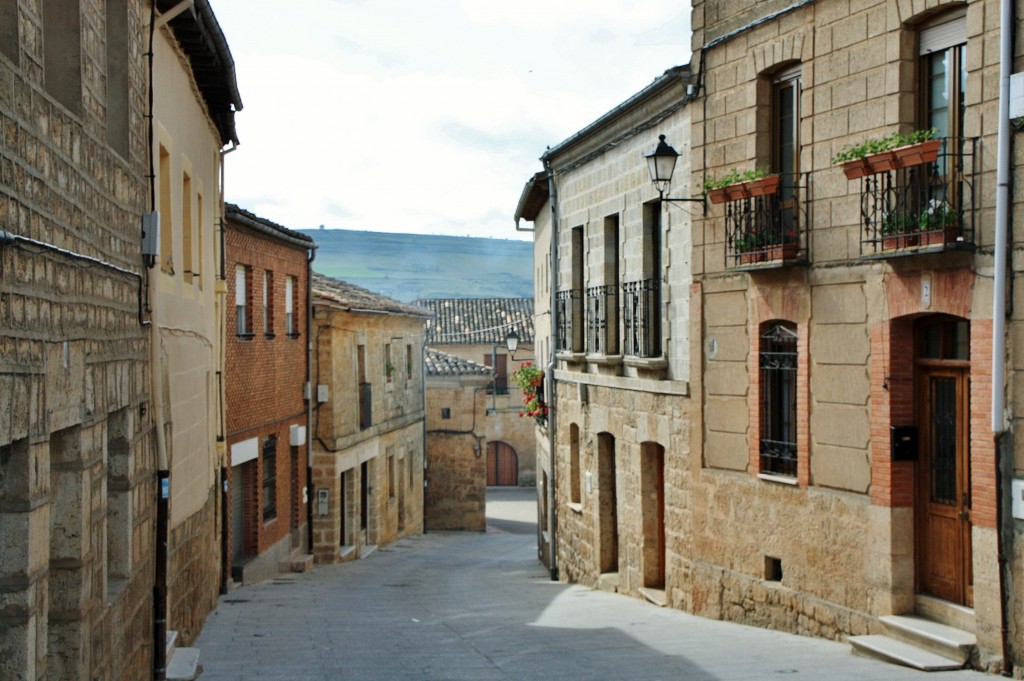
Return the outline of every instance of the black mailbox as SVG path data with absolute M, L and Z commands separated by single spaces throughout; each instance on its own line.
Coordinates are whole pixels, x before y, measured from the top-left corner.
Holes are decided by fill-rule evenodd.
M 903 426 L 891 426 L 891 455 L 892 461 L 916 461 L 918 458 L 918 430 L 916 426 L 908 425 Z

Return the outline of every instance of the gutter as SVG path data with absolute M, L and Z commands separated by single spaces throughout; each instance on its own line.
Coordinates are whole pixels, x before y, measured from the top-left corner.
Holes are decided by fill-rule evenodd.
M 1002 651 L 1002 676 L 1013 677 L 1013 659 L 1011 625 L 1012 596 L 1008 585 L 1012 580 L 1009 556 L 1013 555 L 1014 522 L 1007 508 L 1010 497 L 1005 488 L 1012 476 L 1014 451 L 1012 437 L 1008 437 L 1006 422 L 1004 415 L 1005 403 L 1007 288 L 1007 265 L 1011 256 L 1008 242 L 1011 171 L 1009 102 L 1010 78 L 1013 64 L 1014 24 L 1013 0 L 1000 0 L 1000 89 L 998 112 L 993 294 L 991 427 L 995 436 L 996 452 L 995 488 L 996 498 L 997 556 L 999 571 L 1000 616 Z
M 546 153 L 543 161 L 548 181 L 548 189 L 551 205 L 550 262 L 550 271 L 551 283 L 549 296 L 551 329 L 550 330 L 550 358 L 546 367 L 548 390 L 549 479 L 546 492 L 548 501 L 549 563 L 551 581 L 558 581 L 557 530 L 556 481 L 556 455 L 557 383 L 554 376 L 554 370 L 557 365 L 557 332 L 558 326 L 557 287 L 558 265 L 558 199 L 554 173 Z
M 313 433 L 314 387 L 312 383 L 313 325 L 312 282 L 312 264 L 316 256 L 317 245 L 313 244 L 308 251 L 306 293 L 306 336 L 307 340 L 306 365 L 306 384 L 308 392 L 306 403 L 306 415 L 307 435 L 306 439 L 307 457 L 306 513 L 307 529 L 307 546 L 309 554 L 314 554 L 313 517 L 313 505 L 315 497 L 315 492 L 313 480 L 313 449 L 312 445 Z

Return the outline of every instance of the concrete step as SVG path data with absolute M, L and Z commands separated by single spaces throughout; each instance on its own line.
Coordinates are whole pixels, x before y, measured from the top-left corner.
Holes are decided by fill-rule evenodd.
M 176 648 L 170 657 L 167 666 L 166 677 L 167 681 L 193 681 L 201 674 L 202 669 L 199 663 L 200 659 L 200 649 L 196 648 Z
M 883 635 L 868 635 L 852 637 L 848 639 L 856 653 L 877 659 L 930 672 L 963 669 L 962 664 L 905 642 Z
M 969 660 L 977 645 L 976 635 L 968 632 L 917 616 L 880 616 L 880 621 L 885 625 L 888 635 L 902 641 L 919 647 L 963 665 Z
M 176 630 L 168 630 L 166 633 L 166 644 L 165 649 L 166 658 L 169 659 L 177 645 L 178 633 Z
M 620 584 L 619 572 L 613 573 L 602 573 L 598 578 L 596 585 L 597 590 L 613 593 L 618 591 Z
M 639 590 L 640 594 L 649 602 L 660 607 L 666 607 L 668 604 L 667 594 L 664 590 L 650 587 L 641 587 Z
M 311 554 L 306 555 L 300 554 L 296 554 L 291 556 L 288 561 L 282 561 L 279 565 L 279 572 L 285 572 L 302 573 L 312 571 L 314 563 L 314 556 Z

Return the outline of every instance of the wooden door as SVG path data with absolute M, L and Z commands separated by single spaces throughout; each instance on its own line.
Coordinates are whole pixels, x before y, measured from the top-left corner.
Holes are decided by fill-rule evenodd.
M 916 501 L 917 521 L 917 575 L 919 591 L 952 602 L 969 606 L 973 605 L 971 544 L 970 493 L 968 434 L 968 409 L 969 375 L 966 367 L 920 366 L 919 377 L 919 412 L 920 454 L 918 465 Z
M 518 486 L 518 458 L 514 449 L 505 442 L 489 442 L 488 446 L 487 465 L 487 486 Z

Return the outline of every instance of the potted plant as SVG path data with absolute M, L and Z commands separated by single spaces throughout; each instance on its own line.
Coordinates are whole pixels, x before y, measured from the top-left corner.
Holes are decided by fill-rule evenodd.
M 885 216 L 878 231 L 882 238 L 882 250 L 895 250 L 908 247 L 917 246 L 919 240 L 917 219 L 901 211 L 892 211 Z
M 938 132 L 935 128 L 913 131 L 909 134 L 895 132 L 881 138 L 868 139 L 861 143 L 845 147 L 832 158 L 833 163 L 842 165 L 848 179 L 855 179 L 881 172 L 933 162 L 937 159 L 941 141 L 935 138 Z
M 780 182 L 781 176 L 777 174 L 771 174 L 766 167 L 759 167 L 753 170 L 740 171 L 734 168 L 720 178 L 710 177 L 706 178 L 703 184 L 704 191 L 711 203 L 716 204 L 753 197 L 773 194 L 777 192 Z
M 541 425 L 545 425 L 548 412 L 548 408 L 544 401 L 543 394 L 544 371 L 529 361 L 520 364 L 519 368 L 512 373 L 512 377 L 521 391 L 524 407 L 523 411 L 519 413 L 520 417 L 533 417 Z
M 783 260 L 790 260 L 796 257 L 799 250 L 799 237 L 795 230 L 787 230 L 778 237 L 773 239 L 770 243 L 766 244 L 765 254 L 768 261 Z
M 740 265 L 750 264 L 763 261 L 766 254 L 761 237 L 755 233 L 746 233 L 738 236 L 734 239 L 733 244 L 734 251 L 738 256 L 738 261 Z
M 922 246 L 948 243 L 956 241 L 960 236 L 961 228 L 960 217 L 955 208 L 947 202 L 933 199 L 921 213 L 918 220 Z

